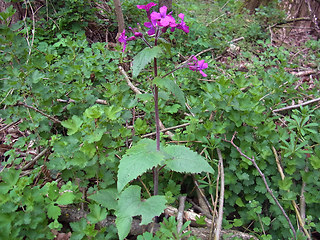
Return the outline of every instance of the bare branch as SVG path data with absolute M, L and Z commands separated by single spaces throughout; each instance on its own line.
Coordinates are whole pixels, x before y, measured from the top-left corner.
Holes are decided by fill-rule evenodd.
M 34 107 L 21 102 L 20 102 L 15 105 L 19 106 L 23 106 L 27 108 L 31 109 L 39 113 L 44 116 L 45 116 L 54 122 L 57 123 L 61 124 L 61 121 L 49 115 L 38 109 Z
M 278 109 L 276 109 L 272 111 L 273 113 L 289 110 L 298 108 L 302 106 L 304 106 L 320 101 L 320 98 L 316 98 L 316 99 L 309 100 L 309 101 L 298 104 L 285 107 Z
M 274 195 L 268 184 L 266 179 L 264 175 L 256 163 L 254 157 L 251 158 L 242 152 L 242 150 L 233 142 L 236 134 L 238 132 L 235 132 L 231 140 L 228 140 L 224 139 L 225 142 L 229 142 L 232 146 L 236 148 L 236 149 L 240 154 L 242 156 L 251 161 L 254 166 L 257 170 L 263 181 L 267 190 L 277 205 L 288 222 L 289 226 L 293 233 L 295 238 L 296 238 L 296 232 L 291 222 L 291 221 L 281 205 L 277 199 Z
M 217 149 L 218 156 L 219 160 L 220 170 L 221 181 L 220 186 L 220 193 L 219 204 L 218 217 L 216 225 L 215 235 L 214 239 L 217 240 L 219 240 L 222 226 L 223 214 L 224 196 L 224 173 L 223 160 L 222 155 L 220 149 Z

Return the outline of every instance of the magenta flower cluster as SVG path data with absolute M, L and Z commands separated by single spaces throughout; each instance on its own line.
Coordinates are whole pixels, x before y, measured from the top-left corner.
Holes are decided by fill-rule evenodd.
M 149 29 L 146 33 L 150 36 L 155 35 L 156 40 L 160 35 L 162 33 L 164 33 L 170 28 L 171 33 L 175 31 L 175 29 L 179 29 L 185 32 L 185 33 L 189 33 L 189 28 L 184 21 L 184 15 L 185 14 L 181 13 L 177 16 L 181 19 L 177 23 L 175 19 L 171 14 L 172 13 L 167 13 L 167 7 L 165 6 L 160 7 L 159 12 L 153 12 L 151 13 L 150 9 L 158 4 L 151 2 L 146 5 L 137 5 L 137 9 L 142 9 L 146 11 L 149 21 L 144 23 L 144 26 Z M 132 41 L 138 38 L 142 38 L 148 46 L 150 46 L 144 37 L 143 33 L 137 31 L 137 28 L 129 28 L 134 35 L 128 38 L 125 34 L 125 29 L 121 34 L 118 40 L 119 42 L 123 43 L 123 52 L 125 51 L 126 47 L 128 41 Z M 188 64 L 189 69 L 193 71 L 200 72 L 204 77 L 208 76 L 201 70 L 208 68 L 208 64 L 203 61 L 205 60 L 199 60 L 193 56 L 191 61 Z

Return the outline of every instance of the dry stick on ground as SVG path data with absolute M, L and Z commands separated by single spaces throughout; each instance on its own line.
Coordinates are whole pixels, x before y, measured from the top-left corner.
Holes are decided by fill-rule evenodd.
M 182 234 L 181 230 L 183 225 L 184 214 L 184 210 L 185 206 L 186 196 L 180 196 L 179 199 L 179 207 L 177 215 L 177 230 L 178 234 Z
M 307 230 L 304 226 L 305 225 L 304 221 L 305 217 L 305 212 L 302 214 L 303 213 L 299 212 L 298 207 L 295 201 L 293 200 L 292 199 L 292 204 L 295 210 L 299 224 L 303 230 L 308 239 L 309 240 L 311 239 L 310 235 Z M 280 174 L 282 180 L 286 179 L 285 178 L 285 175 L 284 175 L 278 155 L 276 150 L 272 145 L 272 149 L 275 157 L 278 170 L 278 171 Z M 301 189 L 303 195 L 304 188 L 303 185 Z M 301 204 L 300 205 L 301 209 L 300 210 L 302 209 Z M 303 184 L 305 184 L 304 181 Z M 289 190 L 288 191 L 289 193 Z
M 242 156 L 251 161 L 254 166 L 257 170 L 263 181 L 267 190 L 277 205 L 288 222 L 289 226 L 293 233 L 295 239 L 296 237 L 296 232 L 291 222 L 291 221 L 281 205 L 277 199 L 274 195 L 268 184 L 264 175 L 256 163 L 254 157 L 251 158 L 242 152 L 242 150 L 234 143 L 234 139 L 236 135 L 237 132 L 236 131 L 233 135 L 231 140 L 224 139 L 225 142 L 229 142 L 232 146 L 236 148 L 236 149 L 240 154 Z
M 316 99 L 309 100 L 309 101 L 298 104 L 285 107 L 284 108 L 276 109 L 272 111 L 274 113 L 284 111 L 298 108 L 302 106 L 306 106 L 306 105 L 314 103 L 320 101 L 320 98 L 316 98 Z
M 32 165 L 35 163 L 43 156 L 52 148 L 48 147 L 46 148 L 42 151 L 35 157 L 22 168 L 22 170 L 26 170 Z
M 218 157 L 219 158 L 220 172 L 221 181 L 220 186 L 220 194 L 219 203 L 218 218 L 216 224 L 215 236 L 214 238 L 215 240 L 219 240 L 220 238 L 221 229 L 222 225 L 223 215 L 224 195 L 224 173 L 223 160 L 222 155 L 220 149 L 217 149 Z
M 44 116 L 45 116 L 54 122 L 57 123 L 61 124 L 61 121 L 51 116 L 36 108 L 32 106 L 30 106 L 24 103 L 19 102 L 19 103 L 16 104 L 16 106 L 23 106 L 27 108 L 31 109 L 39 113 Z

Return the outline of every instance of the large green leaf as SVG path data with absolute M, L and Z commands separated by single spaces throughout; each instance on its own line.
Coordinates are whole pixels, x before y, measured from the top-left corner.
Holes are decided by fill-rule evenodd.
M 166 207 L 166 201 L 165 196 L 155 196 L 151 197 L 142 203 L 140 197 L 141 192 L 141 188 L 138 186 L 130 186 L 124 190 L 121 194 L 118 203 L 118 207 L 115 213 L 117 217 L 116 222 L 117 230 L 118 228 L 119 239 L 124 239 L 128 234 L 130 230 L 132 221 L 132 217 L 140 215 L 142 216 L 142 220 L 141 224 L 147 224 L 151 222 L 153 217 L 161 214 Z
M 177 172 L 181 172 L 196 173 L 205 172 L 214 173 L 213 169 L 204 158 L 195 152 L 186 147 L 178 145 L 171 145 L 164 148 L 164 152 L 168 154 L 170 156 L 166 161 L 166 166 L 170 169 Z
M 92 195 L 88 197 L 88 198 L 93 200 L 102 205 L 102 206 L 107 208 L 108 210 L 113 209 L 115 210 L 117 206 L 118 193 L 117 190 L 118 189 L 112 188 L 108 189 L 100 190 L 99 191 Z
M 149 139 L 142 139 L 138 143 L 128 150 L 121 160 L 119 166 L 117 188 L 120 193 L 125 185 L 142 174 L 156 166 L 160 164 L 165 158 L 162 152 L 156 150 L 156 141 Z
M 185 99 L 183 91 L 180 88 L 176 83 L 175 81 L 171 80 L 168 78 L 164 78 L 156 77 L 153 82 L 158 86 L 164 88 L 165 88 L 171 92 L 177 99 L 183 108 L 185 108 Z
M 135 56 L 133 61 L 132 63 L 133 77 L 137 77 L 143 68 L 148 64 L 155 58 L 160 57 L 162 53 L 162 51 L 161 47 L 157 46 L 156 46 L 152 48 L 147 47 L 140 52 Z

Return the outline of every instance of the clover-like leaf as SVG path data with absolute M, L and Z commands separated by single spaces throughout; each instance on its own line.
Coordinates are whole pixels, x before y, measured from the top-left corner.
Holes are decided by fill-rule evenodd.
M 156 141 L 149 139 L 142 139 L 138 143 L 128 150 L 121 160 L 119 166 L 117 188 L 120 193 L 125 186 L 125 185 L 142 174 L 156 166 L 160 164 L 165 158 L 162 152 L 156 150 Z
M 180 145 L 170 145 L 164 148 L 164 152 L 168 154 L 169 156 L 165 162 L 167 167 L 172 170 L 178 172 L 184 172 L 193 173 L 208 172 L 213 174 L 214 172 L 213 168 L 212 168 L 204 158 L 195 152 L 194 152 L 188 148 Z

